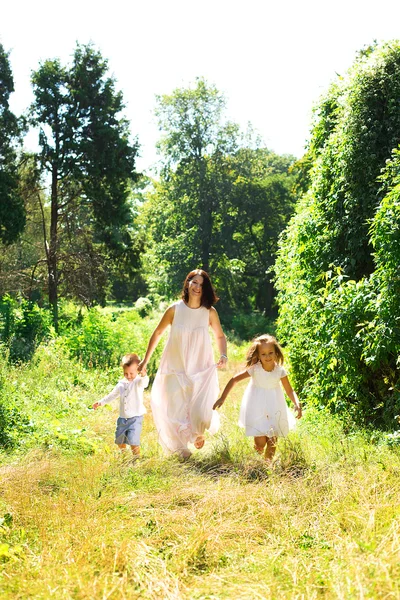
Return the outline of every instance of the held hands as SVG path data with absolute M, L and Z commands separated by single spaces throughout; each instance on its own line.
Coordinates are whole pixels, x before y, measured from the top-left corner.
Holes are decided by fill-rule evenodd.
M 213 411 L 214 410 L 222 406 L 224 402 L 224 399 L 220 398 L 214 403 L 213 407 Z
M 92 406 L 92 407 L 95 411 L 99 406 L 101 406 L 100 402 L 95 402 Z
M 138 373 L 139 373 L 143 376 L 145 376 L 146 375 L 147 363 L 144 358 L 143 360 L 139 362 L 138 367 Z

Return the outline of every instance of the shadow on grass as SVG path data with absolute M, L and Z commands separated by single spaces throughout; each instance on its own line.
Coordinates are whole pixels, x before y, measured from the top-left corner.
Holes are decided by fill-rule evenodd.
M 186 463 L 186 469 L 214 478 L 223 477 L 231 477 L 247 482 L 266 481 L 273 475 L 280 475 L 288 477 L 303 477 L 310 470 L 300 445 L 295 440 L 287 439 L 280 441 L 276 459 L 271 466 L 261 456 L 255 455 L 247 442 L 241 443 L 236 442 L 232 443 L 226 436 L 220 436 L 210 447 L 208 453 L 194 453 Z

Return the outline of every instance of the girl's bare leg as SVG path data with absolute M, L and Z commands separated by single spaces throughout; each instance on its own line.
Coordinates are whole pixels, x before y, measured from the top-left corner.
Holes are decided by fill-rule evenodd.
M 267 437 L 266 443 L 265 454 L 265 458 L 267 462 L 272 462 L 272 460 L 275 454 L 276 449 L 277 439 L 276 437 Z
M 266 446 L 268 438 L 265 436 L 256 436 L 258 437 L 254 437 L 254 448 L 259 454 L 263 454 L 265 446 Z

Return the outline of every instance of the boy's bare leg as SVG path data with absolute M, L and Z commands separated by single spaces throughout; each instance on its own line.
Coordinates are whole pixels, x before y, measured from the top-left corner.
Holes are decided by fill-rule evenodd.
M 131 445 L 130 447 L 131 447 L 132 454 L 135 458 L 136 457 L 140 456 L 140 446 Z
M 118 444 L 118 446 L 120 449 L 124 449 L 126 448 L 126 444 Z
M 259 454 L 263 454 L 265 446 L 266 446 L 267 442 L 267 437 L 265 436 L 258 436 L 254 437 L 254 448 Z

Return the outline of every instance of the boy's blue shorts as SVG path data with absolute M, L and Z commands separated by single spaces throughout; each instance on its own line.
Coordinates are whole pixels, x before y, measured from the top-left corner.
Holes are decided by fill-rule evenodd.
M 136 416 L 129 418 L 125 418 L 119 417 L 117 420 L 115 436 L 115 444 L 127 444 L 133 446 L 140 446 L 140 436 L 142 428 L 143 420 L 143 415 L 140 416 Z

